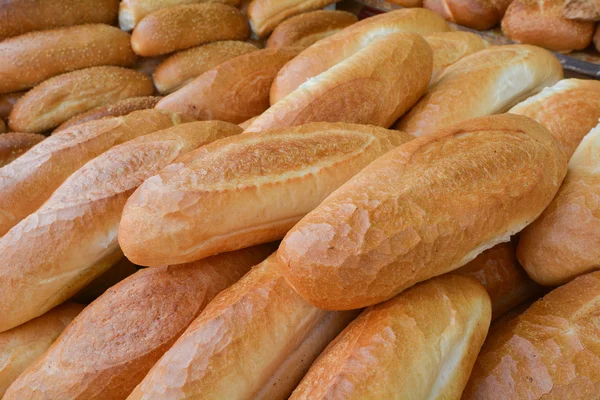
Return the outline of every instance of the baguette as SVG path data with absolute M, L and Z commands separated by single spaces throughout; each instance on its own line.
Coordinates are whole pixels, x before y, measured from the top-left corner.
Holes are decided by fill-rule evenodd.
M 130 31 L 134 29 L 137 24 L 146 16 L 158 10 L 178 5 L 208 2 L 218 2 L 234 6 L 238 6 L 240 2 L 239 0 L 122 0 L 119 9 L 119 24 L 121 28 L 126 31 Z
M 183 263 L 223 252 L 281 239 L 294 224 L 344 182 L 382 154 L 411 139 L 408 135 L 379 128 L 359 125 L 318 123 L 298 127 L 255 134 L 245 134 L 219 141 L 196 151 L 181 160 L 177 166 L 163 171 L 143 184 L 127 202 L 119 229 L 119 242 L 126 256 L 136 264 L 148 266 Z
M 0 252 L 3 256 L 0 262 L 0 314 L 7 316 L 0 323 L 0 331 L 4 331 L 38 316 L 69 298 L 116 263 L 122 256 L 117 240 L 117 233 L 122 211 L 127 199 L 142 182 L 184 154 L 211 141 L 241 132 L 240 127 L 222 122 L 197 122 L 174 127 L 141 137 L 115 147 L 89 162 L 66 180 L 38 210 L 23 220 L 0 239 Z
M 122 257 L 117 263 L 104 273 L 96 278 L 83 288 L 75 295 L 71 299 L 71 300 L 81 304 L 88 304 L 101 296 L 104 292 L 138 271 L 138 266 L 130 262 L 126 257 Z
M 395 125 L 396 129 L 418 136 L 426 135 L 451 124 L 473 118 L 505 112 L 519 102 L 535 94 L 547 86 L 552 85 L 562 78 L 563 74 L 561 63 L 549 52 L 537 47 L 525 45 L 506 45 L 483 50 L 465 57 L 444 70 L 420 101 Z
M 0 65 L 0 93 L 7 93 L 27 89 L 51 77 L 74 70 L 96 66 L 106 65 L 129 66 L 134 64 L 136 57 L 130 46 L 130 35 L 114 27 L 101 24 L 90 24 L 29 33 L 0 42 L 0 59 L 4 61 Z
M 593 80 L 565 79 L 520 103 L 511 109 L 510 113 L 524 115 L 534 119 L 546 127 L 558 141 L 569 160 L 585 135 L 597 124 L 600 117 L 600 82 Z
M 600 269 L 600 239 L 597 234 L 600 230 L 600 206 L 597 201 L 600 193 L 600 124 L 584 138 L 572 157 L 566 178 L 556 196 L 539 218 L 529 227 L 523 231 L 517 252 L 519 261 L 535 281 L 545 286 L 555 286 L 564 284 L 577 276 Z
M 278 25 L 274 30 L 267 41 L 266 48 L 276 48 L 288 46 L 306 48 L 318 41 L 326 37 L 330 36 L 351 25 L 357 22 L 357 17 L 350 12 L 330 10 L 319 10 L 298 15 L 290 18 Z
M 153 110 L 146 110 L 133 113 L 127 116 L 94 121 L 71 128 L 51 136 L 35 146 L 10 164 L 0 168 L 0 236 L 4 235 L 13 226 L 40 207 L 65 180 L 88 161 L 104 152 L 113 146 L 127 141 L 139 136 L 178 124 L 185 120 L 182 116 Z
M 85 309 L 63 333 L 47 352 L 23 373 L 6 394 L 5 400 L 32 399 L 125 399 L 153 366 L 217 294 L 238 280 L 253 266 L 265 259 L 274 250 L 269 245 L 224 254 L 189 264 L 141 270 L 109 290 Z
M 456 31 L 454 32 L 440 32 L 431 34 L 424 37 L 432 49 L 433 53 L 433 65 L 432 82 L 435 82 L 436 78 L 442 71 L 462 58 L 466 56 L 489 47 L 489 43 L 477 35 L 469 32 Z
M 12 132 L 0 135 L 0 168 L 10 163 L 38 143 L 45 139 L 45 136 L 37 134 Z
M 34 31 L 38 31 L 81 24 L 100 23 L 111 24 L 116 21 L 119 4 L 119 0 L 3 0 L 0 4 L 0 40 Z
M 27 92 L 23 91 L 21 92 L 15 92 L 4 94 L 0 94 L 0 119 L 7 119 L 15 103 Z
M 323 349 L 355 316 L 357 312 L 329 312 L 312 307 L 293 291 L 279 273 L 275 257 L 271 257 L 252 270 L 238 282 L 218 295 L 156 364 L 128 398 L 132 400 L 139 399 L 160 399 L 167 400 L 195 398 L 277 400 L 287 399 L 313 361 Z
M 83 310 L 84 306 L 73 303 L 66 303 L 51 310 L 45 314 L 35 319 L 8 331 L 0 333 L 0 396 L 3 396 L 8 388 L 27 367 L 34 363 L 36 359 L 43 355 L 70 322 Z
M 468 384 L 463 393 L 463 400 L 481 399 L 596 399 L 600 397 L 600 369 L 598 365 L 600 328 L 597 323 L 598 307 L 600 300 L 600 273 L 596 272 L 578 278 L 569 284 L 559 287 L 531 306 L 527 311 L 510 322 L 491 331 L 478 357 Z
M 152 80 L 146 76 L 136 71 L 120 67 L 110 66 L 103 66 L 79 70 L 60 75 L 43 82 L 21 97 L 12 110 L 9 119 L 9 125 L 14 131 L 39 133 L 54 128 L 74 116 L 98 106 L 102 106 L 131 97 L 152 95 L 154 91 Z
M 231 59 L 257 50 L 257 47 L 249 43 L 240 41 L 220 41 L 193 48 L 179 52 L 168 58 L 157 67 L 154 74 L 154 82 L 156 87 L 160 93 L 165 94 L 171 93 L 190 83 L 195 78 L 225 62 Z
M 367 309 L 340 334 L 325 350 L 313 365 L 293 394 L 290 400 L 315 399 L 459 399 L 489 328 L 491 311 L 490 300 L 484 289 L 476 282 L 468 278 L 456 276 L 444 276 L 421 284 L 384 303 Z
M 278 250 L 285 277 L 299 294 L 315 306 L 326 309 L 353 309 L 385 301 L 416 283 L 461 267 L 485 250 L 506 241 L 540 215 L 556 193 L 567 171 L 567 160 L 552 135 L 540 124 L 526 117 L 507 114 L 475 119 L 456 124 L 425 137 L 419 138 L 398 147 L 369 165 L 338 189 L 290 230 Z
M 136 54 L 143 56 L 155 56 L 170 53 L 206 43 L 221 40 L 241 40 L 247 38 L 249 34 L 248 22 L 237 8 L 219 3 L 203 3 L 201 4 L 187 4 L 161 9 L 149 15 L 138 23 L 131 36 L 131 45 Z
M 431 10 L 439 14 L 448 21 L 477 30 L 487 30 L 499 24 L 505 14 L 507 9 L 513 0 L 423 0 L 423 7 Z
M 237 124 L 263 113 L 269 106 L 269 91 L 274 78 L 283 65 L 298 54 L 298 50 L 293 48 L 267 49 L 254 51 L 229 60 L 207 71 L 179 90 L 165 97 L 157 104 L 156 109 L 181 112 L 200 120 L 221 120 Z
M 106 105 L 97 107 L 83 113 L 74 116 L 69 119 L 56 128 L 53 133 L 84 123 L 108 117 L 113 117 L 124 116 L 138 110 L 153 109 L 161 97 L 149 96 L 144 97 L 134 97 L 125 99 Z
M 564 16 L 568 19 L 574 20 L 593 21 L 600 21 L 600 1 L 596 0 L 566 0 L 564 3 Z

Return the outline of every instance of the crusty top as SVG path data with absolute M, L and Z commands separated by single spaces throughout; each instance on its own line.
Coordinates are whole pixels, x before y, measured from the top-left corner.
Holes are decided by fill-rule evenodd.
M 425 36 L 425 39 L 431 47 L 433 51 L 433 80 L 445 68 L 451 65 L 460 59 L 468 55 L 489 47 L 489 43 L 474 33 L 461 31 L 456 31 L 452 32 L 443 32 L 433 33 Z

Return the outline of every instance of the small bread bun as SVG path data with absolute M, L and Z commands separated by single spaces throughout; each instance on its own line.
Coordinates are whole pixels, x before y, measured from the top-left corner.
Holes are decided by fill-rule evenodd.
M 12 132 L 0 135 L 0 167 L 8 164 L 38 143 L 45 139 L 45 136 L 39 134 L 27 133 L 20 133 Z

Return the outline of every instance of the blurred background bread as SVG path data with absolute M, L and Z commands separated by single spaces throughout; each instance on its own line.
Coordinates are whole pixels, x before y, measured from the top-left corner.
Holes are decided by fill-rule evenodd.
M 499 23 L 503 17 L 512 0 L 423 0 L 423 7 L 430 9 L 440 14 L 448 21 L 471 28 L 478 30 L 485 30 L 491 28 Z

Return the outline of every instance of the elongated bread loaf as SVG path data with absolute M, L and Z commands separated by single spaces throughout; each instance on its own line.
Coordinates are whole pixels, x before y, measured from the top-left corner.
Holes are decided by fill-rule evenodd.
M 441 15 L 448 21 L 479 30 L 486 30 L 494 26 L 499 24 L 507 9 L 513 0 L 423 0 L 423 7 L 432 10 Z
M 481 285 L 469 278 L 446 275 L 421 284 L 384 303 L 367 309 L 332 342 L 312 366 L 290 399 L 410 399 L 459 399 L 489 328 L 491 313 L 490 299 Z
M 439 74 L 446 68 L 466 56 L 489 47 L 488 43 L 478 35 L 468 32 L 457 31 L 453 32 L 440 32 L 427 35 L 424 38 L 431 47 L 433 51 L 433 65 L 432 82 L 434 82 Z
M 27 133 L 20 133 L 13 132 L 0 135 L 0 168 L 8 164 L 24 153 L 32 147 L 45 139 L 45 136 L 37 134 Z
M 556 286 L 567 282 L 579 275 L 600 269 L 600 205 L 599 201 L 600 195 L 600 125 L 594 128 L 582 141 L 571 159 L 567 176 L 556 196 L 538 219 L 529 227 L 523 231 L 518 248 L 518 259 L 531 277 L 541 285 Z
M 122 257 L 118 262 L 114 264 L 111 268 L 96 278 L 70 299 L 73 301 L 83 304 L 88 304 L 90 303 L 99 297 L 107 290 L 138 271 L 139 267 L 129 261 L 126 257 Z
M 41 206 L 64 181 L 70 175 L 90 160 L 116 145 L 148 133 L 167 128 L 185 121 L 180 115 L 162 112 L 157 110 L 146 110 L 133 113 L 127 116 L 94 121 L 71 128 L 51 136 L 35 146 L 9 165 L 0 168 L 0 237 L 21 220 Z
M 557 142 L 542 125 L 526 117 L 505 114 L 466 121 L 441 130 L 430 136 L 419 138 L 398 147 L 369 165 L 343 185 L 300 221 L 286 236 L 278 252 L 284 275 L 298 293 L 314 305 L 326 309 L 354 309 L 386 300 L 416 283 L 461 267 L 485 250 L 505 241 L 537 218 L 555 195 L 566 173 L 567 161 Z
M 600 350 L 598 343 L 600 336 L 600 327 L 597 322 L 600 299 L 600 271 L 578 278 L 569 284 L 559 287 L 531 306 L 526 312 L 507 324 L 499 326 L 491 331 L 478 357 L 462 399 L 466 400 L 525 399 L 555 400 L 564 399 L 595 399 L 600 397 Z
M 233 58 L 258 50 L 257 47 L 250 43 L 239 41 L 221 41 L 203 45 L 179 52 L 168 58 L 159 65 L 156 69 L 153 77 L 155 85 L 160 93 L 167 94 L 179 89 L 189 83 L 194 79 L 204 73 Z
M 562 78 L 563 72 L 560 63 L 550 52 L 534 46 L 522 45 L 508 45 L 489 48 L 465 57 L 444 70 L 420 101 L 396 124 L 395 128 L 417 136 L 427 135 L 450 124 L 478 117 L 505 112 L 519 102 L 540 91 L 545 87 L 552 85 Z
M 164 110 L 181 112 L 200 120 L 221 120 L 233 123 L 239 123 L 263 113 L 269 106 L 269 91 L 272 83 L 277 73 L 283 65 L 297 55 L 299 50 L 292 48 L 266 49 L 254 51 L 231 59 L 207 71 L 180 89 L 164 98 L 157 104 L 156 108 Z
M 66 180 L 38 210 L 23 220 L 0 239 L 0 252 L 3 256 L 0 262 L 0 314 L 8 316 L 0 321 L 0 331 L 12 328 L 37 316 L 69 298 L 117 262 L 122 256 L 117 240 L 117 233 L 122 211 L 127 199 L 142 182 L 186 153 L 213 140 L 240 133 L 241 129 L 235 125 L 217 121 L 182 125 L 141 137 L 115 147 L 89 162 Z
M 15 92 L 3 94 L 0 94 L 0 119 L 7 119 L 15 103 L 27 92 L 23 91 L 21 92 Z
M 357 17 L 352 13 L 343 11 L 327 10 L 319 10 L 301 14 L 290 18 L 278 25 L 274 30 L 267 41 L 266 48 L 275 48 L 288 46 L 306 48 L 325 37 L 330 36 L 351 25 L 357 22 Z
M 19 99 L 11 112 L 9 119 L 9 125 L 13 130 L 21 132 L 41 132 L 54 128 L 74 116 L 98 106 L 101 106 L 132 97 L 152 95 L 154 91 L 152 80 L 143 74 L 130 69 L 112 66 L 102 66 L 89 68 L 71 72 L 57 76 L 41 83 Z
M 568 159 L 570 158 L 583 138 L 592 128 L 596 126 L 600 117 L 600 82 L 594 80 L 570 79 L 565 79 L 520 103 L 514 107 L 508 112 L 523 115 L 535 119 L 547 128 L 559 142 Z
M 274 246 L 265 245 L 220 255 L 188 264 L 141 270 L 109 290 L 85 309 L 63 333 L 44 356 L 25 371 L 11 387 L 5 396 L 5 400 L 30 399 L 125 399 L 151 368 L 217 294 L 238 280 L 253 266 L 261 262 L 274 250 Z
M 140 265 L 154 266 L 187 262 L 222 252 L 281 239 L 293 225 L 343 183 L 371 162 L 394 147 L 410 140 L 410 136 L 376 127 L 342 124 L 317 123 L 303 126 L 255 134 L 246 134 L 222 140 L 191 153 L 177 164 L 146 181 L 130 198 L 125 208 L 119 230 L 119 243 L 129 259 Z
M 26 89 L 34 86 L 42 81 L 65 72 L 95 66 L 107 65 L 130 66 L 137 60 L 130 46 L 130 35 L 114 27 L 102 24 L 91 24 L 30 33 L 5 40 L 0 42 L 0 93 L 7 93 Z
M 203 3 L 201 4 L 185 4 L 159 10 L 149 15 L 138 23 L 131 36 L 131 46 L 136 53 L 145 57 L 165 54 L 218 40 L 239 40 L 247 38 L 249 34 L 248 22 L 237 8 L 219 3 Z
M 276 257 L 272 256 L 251 271 L 237 283 L 217 296 L 157 363 L 127 399 L 163 399 L 168 400 L 193 398 L 285 400 L 306 372 L 312 362 L 331 340 L 356 316 L 357 312 L 329 312 L 312 307 L 293 291 L 279 273 Z
M 145 96 L 143 97 L 134 97 L 125 99 L 106 105 L 97 107 L 83 113 L 76 115 L 64 122 L 55 129 L 53 133 L 84 123 L 108 117 L 113 117 L 124 116 L 138 110 L 151 109 L 157 104 L 161 97 L 153 96 Z

